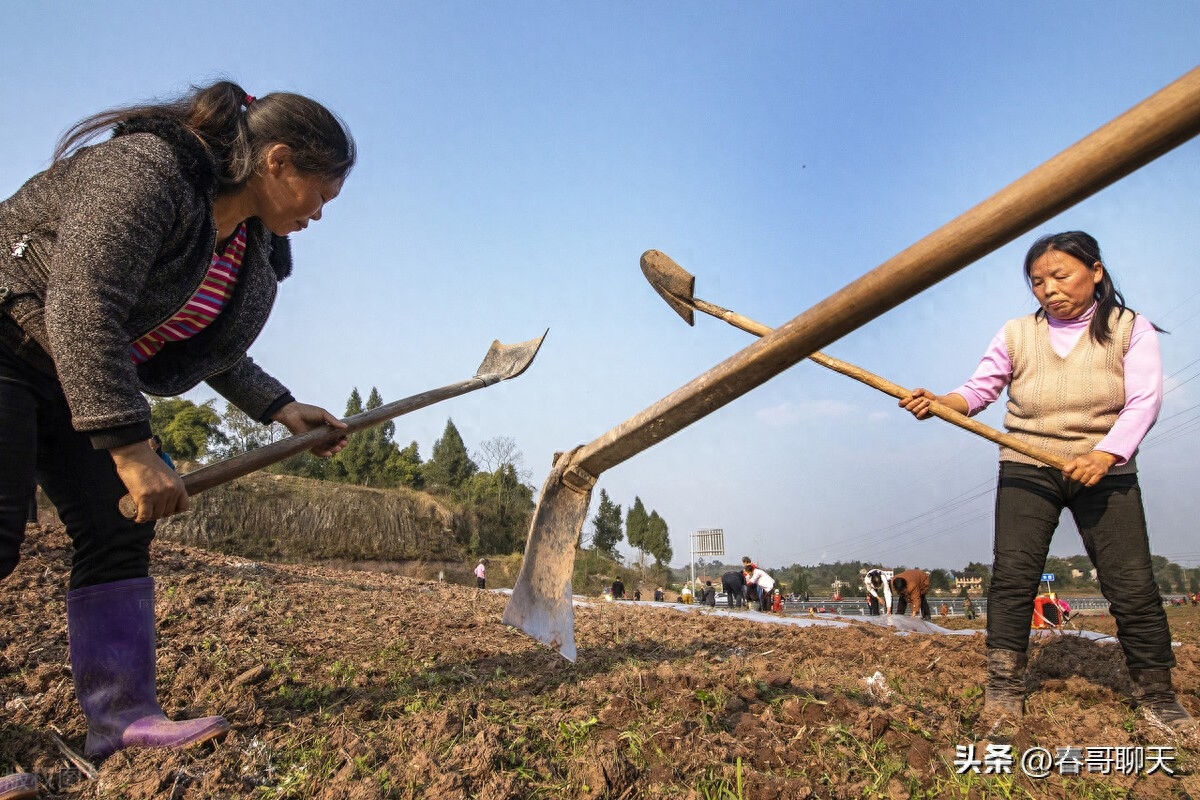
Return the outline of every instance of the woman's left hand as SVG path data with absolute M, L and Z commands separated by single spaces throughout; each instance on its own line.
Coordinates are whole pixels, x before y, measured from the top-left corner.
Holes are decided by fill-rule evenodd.
M 1089 487 L 1093 486 L 1103 478 L 1117 461 L 1117 456 L 1103 451 L 1096 450 L 1081 456 L 1077 457 L 1068 462 L 1063 468 L 1064 476 Z
M 301 434 L 313 429 L 328 425 L 333 428 L 346 428 L 346 424 L 323 408 L 293 401 L 277 411 L 272 418 L 287 428 L 294 435 Z M 310 452 L 322 457 L 329 457 L 342 450 L 348 441 L 342 436 L 331 445 L 318 448 L 314 447 Z

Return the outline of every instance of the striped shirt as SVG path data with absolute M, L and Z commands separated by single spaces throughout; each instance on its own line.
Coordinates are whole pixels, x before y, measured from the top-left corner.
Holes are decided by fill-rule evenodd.
M 131 344 L 131 354 L 134 364 L 140 364 L 150 359 L 168 342 L 184 340 L 196 335 L 213 322 L 232 296 L 246 247 L 246 227 L 243 221 L 221 254 L 214 252 L 206 275 L 192 297 L 172 317 Z

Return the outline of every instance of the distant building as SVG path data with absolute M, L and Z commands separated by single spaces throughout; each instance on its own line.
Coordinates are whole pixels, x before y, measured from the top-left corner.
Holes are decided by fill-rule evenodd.
M 963 574 L 955 574 L 954 579 L 955 591 L 960 592 L 965 588 L 968 594 L 982 594 L 982 576 Z

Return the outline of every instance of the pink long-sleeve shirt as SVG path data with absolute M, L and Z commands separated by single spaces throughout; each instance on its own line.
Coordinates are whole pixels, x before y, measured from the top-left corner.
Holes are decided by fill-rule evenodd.
M 1094 448 L 1118 457 L 1117 465 L 1126 463 L 1134 454 L 1157 418 L 1162 402 L 1162 364 L 1157 334 L 1152 324 L 1143 316 L 1137 314 L 1133 325 L 1129 347 L 1123 359 L 1125 404 L 1111 430 Z M 963 397 L 972 416 L 986 408 L 997 399 L 1011 380 L 1013 369 L 1002 327 L 992 340 L 973 375 L 966 383 L 951 391 Z M 1065 358 L 1075 346 L 1081 336 L 1085 334 L 1097 306 L 1093 305 L 1088 311 L 1076 319 L 1061 321 L 1047 315 L 1051 346 L 1058 355 Z

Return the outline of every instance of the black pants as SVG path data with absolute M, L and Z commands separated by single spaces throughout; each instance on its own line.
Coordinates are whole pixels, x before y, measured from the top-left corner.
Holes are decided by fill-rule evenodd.
M 993 572 L 988 595 L 987 647 L 1026 652 L 1035 600 L 1050 545 L 1062 509 L 1070 509 L 1082 538 L 1084 547 L 1097 572 L 1099 588 L 1109 604 L 1129 669 L 1158 669 L 1174 667 L 1169 628 L 1157 584 L 1153 578 L 1146 523 L 1136 473 L 1106 476 L 1096 486 L 1086 487 L 1064 478 L 1059 470 L 1002 461 L 997 489 Z
M 926 620 L 931 620 L 931 611 L 927 600 L 927 596 L 921 594 L 920 601 L 920 610 L 922 618 Z M 906 595 L 900 594 L 897 599 L 897 614 L 901 616 L 906 615 L 908 608 L 908 599 Z M 1039 571 L 1039 579 L 1041 573 Z
M 722 579 L 722 590 L 727 596 L 728 608 L 732 608 L 743 605 L 744 597 L 744 583 Z
M 762 611 L 770 611 L 772 607 L 773 597 L 772 592 L 767 591 L 759 587 L 757 590 L 759 610 Z
M 881 602 L 878 597 L 868 596 L 867 600 L 869 608 L 869 614 L 873 616 L 877 616 L 881 614 Z
M 30 496 L 39 482 L 63 522 L 74 546 L 70 589 L 149 575 L 149 547 L 154 535 L 154 523 L 135 524 L 121 516 L 117 505 L 126 490 L 107 451 L 93 449 L 89 437 L 72 429 L 67 401 L 56 379 L 24 363 L 5 347 L 0 345 L 0 580 L 15 570 L 24 536 Z

